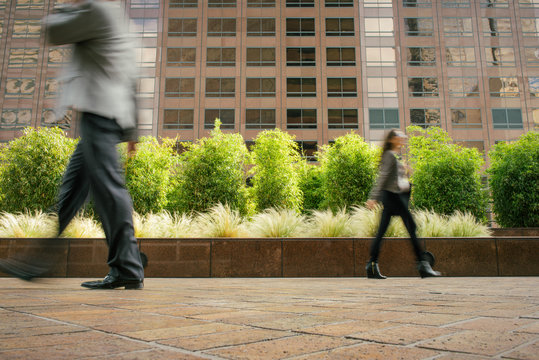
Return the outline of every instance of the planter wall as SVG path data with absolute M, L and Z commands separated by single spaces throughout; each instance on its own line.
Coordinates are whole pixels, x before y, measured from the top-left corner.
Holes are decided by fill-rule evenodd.
M 364 268 L 369 256 L 370 238 L 269 239 L 245 239 L 216 238 L 210 239 L 139 239 L 141 249 L 148 257 L 149 261 L 145 273 L 146 277 L 344 277 L 365 276 Z M 441 271 L 446 276 L 539 276 L 539 237 L 494 237 L 490 238 L 428 238 L 424 240 L 425 249 L 436 255 L 435 269 Z M 46 240 L 48 248 L 57 255 L 57 264 L 48 275 L 54 277 L 102 277 L 109 271 L 106 264 L 107 248 L 104 239 L 66 239 L 53 241 L 41 239 L 0 239 L 0 258 L 28 252 L 35 254 L 41 251 L 39 246 Z M 379 262 L 382 272 L 389 276 L 417 276 L 412 248 L 408 239 L 390 238 L 383 243 Z

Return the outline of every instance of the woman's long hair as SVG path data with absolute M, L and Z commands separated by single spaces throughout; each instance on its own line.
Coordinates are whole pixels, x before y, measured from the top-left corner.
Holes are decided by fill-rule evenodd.
M 393 129 L 387 133 L 383 145 L 382 157 L 386 151 L 391 150 L 393 145 L 391 142 L 391 140 L 395 137 L 400 136 L 397 130 Z

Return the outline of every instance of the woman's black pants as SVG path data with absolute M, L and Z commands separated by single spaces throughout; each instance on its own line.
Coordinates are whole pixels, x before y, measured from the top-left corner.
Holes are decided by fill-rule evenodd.
M 416 225 L 408 208 L 408 204 L 410 196 L 410 192 L 398 194 L 388 191 L 383 191 L 382 196 L 383 210 L 378 231 L 376 236 L 371 243 L 370 254 L 370 262 L 377 262 L 379 255 L 383 237 L 391 221 L 391 217 L 395 215 L 401 217 L 406 228 L 410 236 L 416 258 L 418 261 L 422 260 L 422 255 L 423 251 L 416 233 Z

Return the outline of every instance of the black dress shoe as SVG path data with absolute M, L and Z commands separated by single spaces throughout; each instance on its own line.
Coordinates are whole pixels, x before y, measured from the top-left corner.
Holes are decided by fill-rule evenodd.
M 0 271 L 18 278 L 24 280 L 29 281 L 35 278 L 43 275 L 48 270 L 48 266 L 37 264 L 31 264 L 20 260 L 7 258 L 8 259 L 0 259 Z
M 138 289 L 143 289 L 144 285 L 143 280 L 137 278 L 125 279 L 120 278 L 112 276 L 109 274 L 102 280 L 83 282 L 80 286 L 92 289 L 113 289 L 123 287 L 128 290 L 131 289 L 135 290 Z

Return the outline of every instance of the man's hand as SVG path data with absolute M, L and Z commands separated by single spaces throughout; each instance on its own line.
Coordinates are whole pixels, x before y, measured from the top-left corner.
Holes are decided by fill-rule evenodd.
M 128 157 L 130 157 L 136 153 L 136 141 L 128 141 L 127 144 L 127 151 Z
M 366 204 L 367 208 L 371 209 L 371 210 L 375 208 L 376 207 L 378 202 L 376 200 L 370 199 L 366 202 Z

